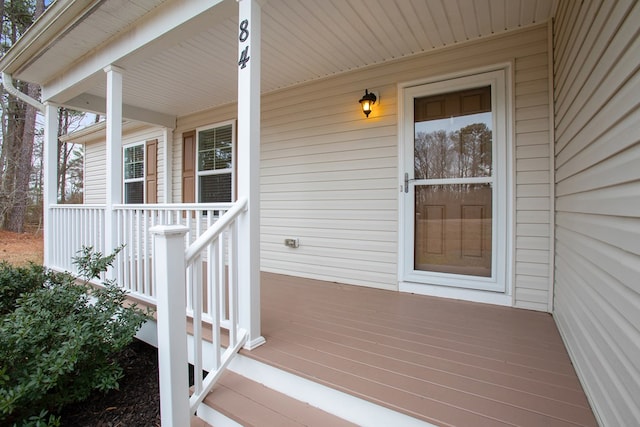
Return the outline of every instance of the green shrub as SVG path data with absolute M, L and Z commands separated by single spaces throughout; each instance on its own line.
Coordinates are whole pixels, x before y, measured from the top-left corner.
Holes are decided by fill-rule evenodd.
M 3 306 L 15 308 L 0 317 L 0 425 L 15 423 L 25 426 L 55 426 L 58 420 L 48 414 L 57 412 L 65 404 L 85 400 L 93 390 L 107 391 L 118 388 L 118 381 L 122 376 L 122 370 L 115 361 L 117 353 L 131 342 L 136 332 L 148 317 L 147 313 L 134 306 L 124 307 L 125 291 L 112 282 L 103 282 L 103 287 L 90 293 L 87 284 L 79 285 L 71 275 L 51 272 L 35 266 L 22 270 L 7 271 L 10 267 L 3 264 L 0 268 L 0 277 L 17 277 L 23 275 L 25 279 L 2 294 Z M 84 248 L 75 260 L 81 271 L 97 276 L 112 264 L 115 253 L 106 257 L 90 248 Z
M 17 301 L 20 296 L 25 293 L 31 292 L 39 288 L 48 281 L 55 282 L 57 279 L 57 275 L 49 273 L 44 267 L 32 263 L 23 267 L 14 267 L 5 261 L 0 261 L 0 316 L 5 315 L 15 310 Z

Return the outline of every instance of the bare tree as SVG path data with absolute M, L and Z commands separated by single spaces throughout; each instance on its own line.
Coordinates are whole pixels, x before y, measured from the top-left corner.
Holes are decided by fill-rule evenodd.
M 83 156 L 83 152 L 74 142 L 63 142 L 58 139 L 58 199 L 60 203 L 78 203 L 82 201 L 82 194 L 77 192 L 81 187 L 76 180 L 83 175 L 78 173 L 77 168 L 82 166 Z M 73 132 L 81 127 L 87 122 L 85 113 L 83 113 L 61 107 L 59 110 L 58 136 L 60 137 Z M 69 196 L 73 196 L 71 201 Z
M 20 232 L 24 231 L 24 221 L 29 201 L 29 183 L 31 171 L 37 109 L 23 101 L 9 98 L 6 103 L 6 111 L 3 107 L 3 119 L 6 118 L 6 125 L 3 129 L 2 153 L 0 157 L 3 163 L 1 172 L 3 177 L 0 190 L 0 204 L 5 208 L 0 210 L 0 218 L 5 228 L 11 231 Z M 36 0 L 35 9 L 31 11 L 31 3 L 27 1 L 11 1 L 9 11 L 4 0 L 0 6 L 3 23 L 6 12 L 10 12 L 8 37 L 3 38 L 12 46 L 20 35 L 43 13 L 45 8 L 44 0 Z M 39 98 L 39 87 L 34 84 L 28 84 L 17 82 L 17 89 L 26 93 L 30 97 L 35 99 Z

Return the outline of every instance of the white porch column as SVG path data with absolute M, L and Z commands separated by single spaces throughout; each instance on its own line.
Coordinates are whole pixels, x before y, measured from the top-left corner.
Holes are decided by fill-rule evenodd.
M 53 266 L 53 225 L 51 219 L 50 206 L 57 203 L 57 175 L 58 161 L 57 157 L 58 129 L 58 112 L 57 107 L 45 101 L 44 105 L 45 111 L 43 158 L 43 212 L 44 234 L 44 265 L 48 267 Z
M 260 94 L 261 10 L 257 0 L 239 0 L 238 58 L 238 196 L 248 198 L 248 211 L 239 217 L 238 247 L 239 251 L 238 269 L 240 326 L 248 331 L 248 339 L 245 348 L 251 349 L 263 344 L 266 340 L 261 336 L 260 313 L 260 192 L 259 188 L 260 162 Z
M 173 192 L 173 174 L 172 170 L 173 166 L 173 140 L 174 136 L 173 129 L 169 128 L 164 128 L 163 132 L 164 144 L 164 158 L 163 162 L 164 168 L 164 175 L 163 198 L 165 204 L 173 202 L 172 198 Z
M 114 204 L 122 203 L 122 104 L 123 70 L 118 67 L 111 65 L 104 69 L 107 79 L 106 102 L 106 190 L 105 235 L 105 245 L 104 252 L 108 254 L 116 248 L 117 234 L 115 216 L 113 209 Z M 110 269 L 107 274 L 115 275 L 115 269 Z

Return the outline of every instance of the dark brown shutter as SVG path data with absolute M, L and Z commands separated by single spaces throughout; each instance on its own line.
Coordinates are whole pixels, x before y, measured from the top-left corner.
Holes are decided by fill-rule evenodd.
M 145 152 L 145 186 L 146 184 L 145 193 L 145 203 L 158 203 L 157 190 L 158 187 L 157 182 L 157 159 L 158 139 L 146 141 Z
M 196 130 L 183 133 L 182 169 L 182 203 L 195 203 L 196 201 L 195 193 L 196 159 Z

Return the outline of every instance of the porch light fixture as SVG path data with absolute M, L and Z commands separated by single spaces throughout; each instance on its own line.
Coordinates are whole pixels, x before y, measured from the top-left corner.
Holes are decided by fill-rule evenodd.
M 362 107 L 363 113 L 364 113 L 366 117 L 368 117 L 372 110 L 372 105 L 376 103 L 377 98 L 375 94 L 373 93 L 369 93 L 367 89 L 365 89 L 365 94 L 359 101 Z

